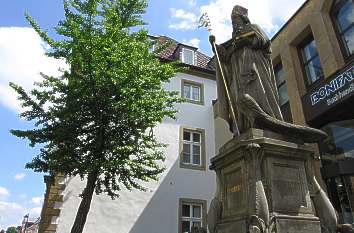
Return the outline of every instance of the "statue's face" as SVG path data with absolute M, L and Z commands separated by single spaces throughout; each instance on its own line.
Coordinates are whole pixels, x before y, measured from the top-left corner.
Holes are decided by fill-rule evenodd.
M 232 18 L 232 22 L 233 30 L 236 31 L 241 29 L 245 24 L 244 20 L 243 20 L 242 16 L 236 16 Z

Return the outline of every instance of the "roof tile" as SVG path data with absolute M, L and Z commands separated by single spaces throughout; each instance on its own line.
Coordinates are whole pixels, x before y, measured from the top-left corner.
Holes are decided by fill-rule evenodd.
M 175 61 L 180 59 L 180 55 L 176 52 L 180 46 L 191 48 L 192 47 L 181 43 L 180 43 L 173 39 L 166 36 L 160 36 L 156 38 L 158 41 L 158 46 L 167 46 L 163 50 L 159 52 L 158 56 L 163 59 L 165 59 Z M 210 57 L 205 54 L 200 52 L 195 47 L 196 57 L 196 64 L 193 66 L 204 69 L 211 71 L 215 70 Z

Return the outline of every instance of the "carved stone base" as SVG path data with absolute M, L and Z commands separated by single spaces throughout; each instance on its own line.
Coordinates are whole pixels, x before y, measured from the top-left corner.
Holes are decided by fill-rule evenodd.
M 245 233 L 249 232 L 270 233 L 274 232 L 281 233 L 321 233 L 321 226 L 319 218 L 315 216 L 314 209 L 312 205 L 311 198 L 316 196 L 317 189 L 312 171 L 313 152 L 299 140 L 292 138 L 286 138 L 278 134 L 256 129 L 252 129 L 236 139 L 232 139 L 220 149 L 220 153 L 211 160 L 211 168 L 217 173 L 217 190 L 216 195 L 212 202 L 208 216 L 209 232 L 214 233 Z

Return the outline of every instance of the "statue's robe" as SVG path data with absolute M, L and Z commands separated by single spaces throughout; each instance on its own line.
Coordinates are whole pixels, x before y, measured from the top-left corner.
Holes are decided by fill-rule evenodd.
M 283 121 L 283 119 L 279 104 L 279 100 L 274 73 L 270 56 L 270 41 L 264 32 L 256 25 L 249 24 L 239 33 L 235 33 L 232 39 L 220 45 L 216 45 L 219 53 L 221 63 L 225 76 L 227 85 L 231 98 L 232 104 L 236 113 L 237 125 L 239 132 L 242 133 L 251 127 L 254 127 L 253 122 L 250 122 L 246 112 L 242 108 L 240 101 L 246 93 L 254 99 L 266 114 L 279 120 Z M 231 115 L 229 103 L 226 92 L 224 83 L 221 74 L 219 65 L 217 63 L 217 85 L 218 91 L 219 113 L 222 118 L 229 122 L 231 130 L 236 134 L 235 130 L 236 128 Z M 240 46 L 237 42 L 241 37 L 248 38 L 249 44 Z

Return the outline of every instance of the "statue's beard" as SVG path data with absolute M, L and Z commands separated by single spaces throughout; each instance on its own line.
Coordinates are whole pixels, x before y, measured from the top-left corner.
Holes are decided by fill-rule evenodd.
M 234 35 L 243 31 L 245 27 L 246 24 L 241 17 L 237 17 L 232 20 L 233 30 L 233 35 Z

